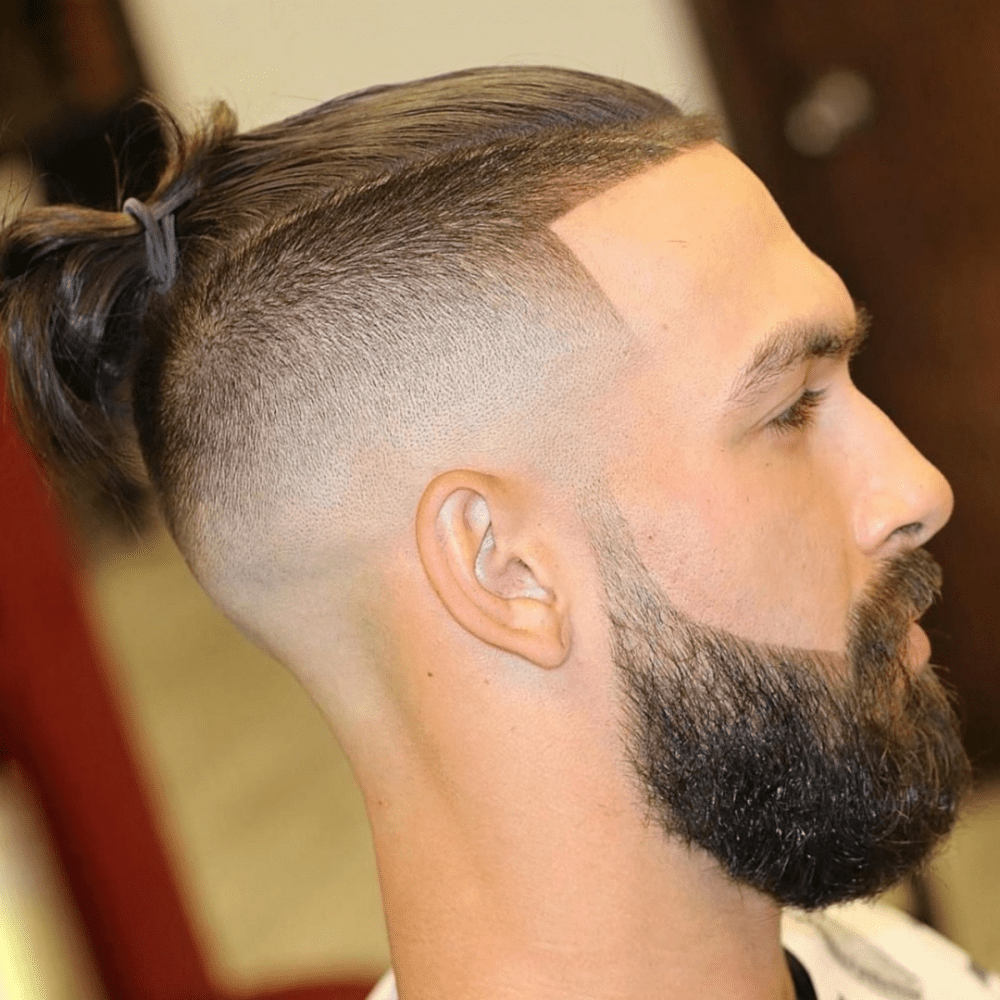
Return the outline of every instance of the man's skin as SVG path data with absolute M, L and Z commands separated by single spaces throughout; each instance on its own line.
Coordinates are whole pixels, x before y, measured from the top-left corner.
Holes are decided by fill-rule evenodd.
M 402 1000 L 529 998 L 533 1000 L 789 1000 L 794 993 L 779 941 L 779 908 L 773 900 L 729 880 L 711 856 L 670 839 L 652 819 L 622 741 L 623 713 L 594 553 L 574 501 L 540 468 L 485 454 L 463 467 L 443 467 L 429 479 L 409 525 L 395 539 L 380 568 L 391 600 L 380 611 L 389 632 L 377 680 L 356 680 L 356 697 L 330 697 L 355 708 L 337 724 L 363 788 L 375 839 L 393 959 Z M 854 304 L 838 276 L 798 240 L 761 183 L 725 148 L 709 143 L 631 178 L 557 219 L 552 228 L 590 272 L 640 341 L 640 358 L 610 382 L 595 420 L 610 489 L 637 539 L 640 555 L 675 606 L 693 618 L 757 641 L 844 653 L 848 614 L 883 559 L 923 544 L 947 521 L 953 504 L 948 484 L 850 380 L 847 363 L 856 321 Z M 749 400 L 741 374 L 773 336 L 828 331 L 836 356 L 804 357 L 770 372 Z M 825 391 L 810 425 L 783 428 L 781 418 L 806 389 Z M 914 625 L 909 650 L 914 670 L 924 669 L 930 653 L 925 635 Z

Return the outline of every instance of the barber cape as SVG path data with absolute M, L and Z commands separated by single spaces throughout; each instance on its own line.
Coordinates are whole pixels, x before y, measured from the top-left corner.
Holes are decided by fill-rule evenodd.
M 790 960 L 799 1000 L 1000 1000 L 1000 976 L 981 969 L 960 948 L 900 911 L 876 904 L 858 903 L 814 913 L 786 910 L 782 918 L 782 944 L 797 962 Z M 394 979 L 389 971 L 370 995 L 368 1000 L 399 1000 Z

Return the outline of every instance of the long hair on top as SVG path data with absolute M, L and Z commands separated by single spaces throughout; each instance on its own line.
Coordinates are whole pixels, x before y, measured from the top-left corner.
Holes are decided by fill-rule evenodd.
M 10 391 L 32 442 L 54 463 L 91 467 L 113 496 L 149 484 L 182 551 L 196 562 L 224 536 L 237 537 L 248 552 L 274 512 L 295 501 L 350 504 L 386 474 L 411 443 L 459 433 L 470 438 L 496 418 L 496 406 L 527 408 L 557 381 L 575 337 L 602 310 L 613 324 L 613 310 L 547 225 L 571 207 L 647 167 L 715 136 L 713 121 L 683 114 L 665 98 L 633 84 L 564 69 L 509 67 L 471 70 L 344 96 L 282 121 L 240 135 L 231 110 L 220 104 L 200 127 L 187 133 L 163 107 L 158 112 L 168 151 L 166 168 L 146 207 L 175 228 L 176 274 L 167 288 L 151 272 L 144 229 L 132 214 L 61 205 L 25 211 L 0 236 L 0 335 L 8 353 Z

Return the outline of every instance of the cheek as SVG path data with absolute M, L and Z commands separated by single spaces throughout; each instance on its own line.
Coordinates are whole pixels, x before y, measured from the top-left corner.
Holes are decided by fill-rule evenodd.
M 851 601 L 850 564 L 842 517 L 833 496 L 813 474 L 784 461 L 734 463 L 729 455 L 726 468 L 716 462 L 714 467 L 688 471 L 687 488 L 664 504 L 647 504 L 638 510 L 635 526 L 640 553 L 674 605 L 694 619 L 760 642 L 839 651 L 844 647 L 847 617 Z

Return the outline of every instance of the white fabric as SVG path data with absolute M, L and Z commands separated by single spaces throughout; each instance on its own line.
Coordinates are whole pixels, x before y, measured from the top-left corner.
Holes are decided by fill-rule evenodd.
M 834 908 L 814 915 L 787 910 L 782 920 L 782 943 L 808 970 L 818 1000 L 1000 1000 L 1000 977 L 977 968 L 966 953 L 936 933 L 898 910 L 873 904 L 864 903 Z M 391 970 L 382 979 L 367 1000 L 399 1000 Z
M 369 995 L 368 1000 L 398 1000 L 398 996 L 394 977 L 391 969 L 381 978 L 375 988 Z
M 838 907 L 814 915 L 785 911 L 781 937 L 786 948 L 796 956 L 809 973 L 819 1000 L 1000 1000 L 1000 977 L 977 968 L 965 951 L 897 909 L 865 903 Z

